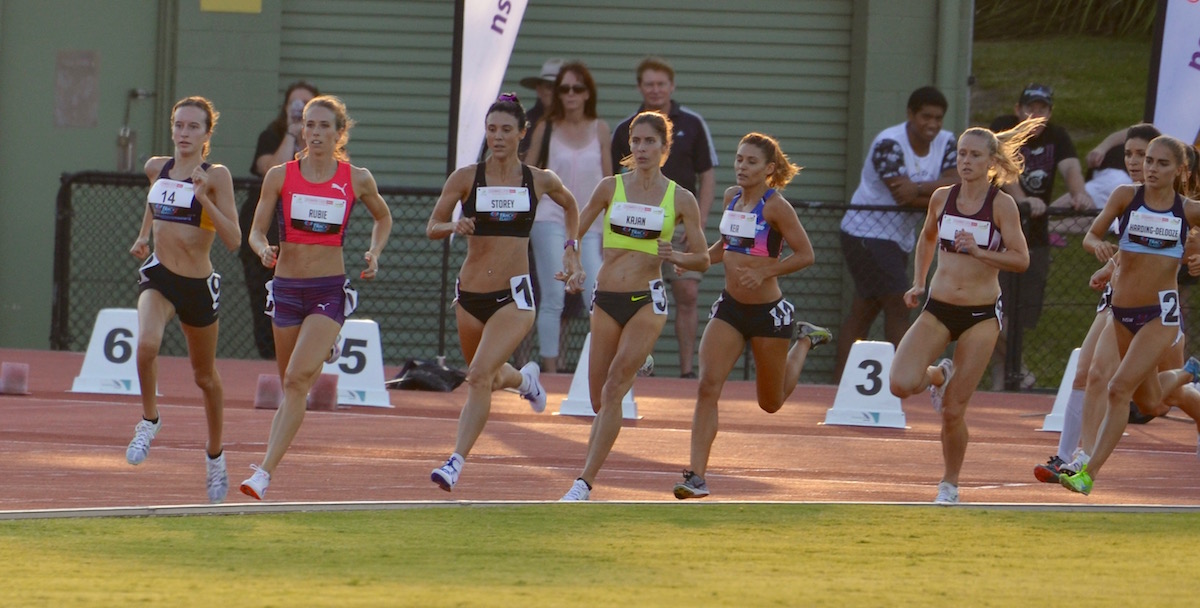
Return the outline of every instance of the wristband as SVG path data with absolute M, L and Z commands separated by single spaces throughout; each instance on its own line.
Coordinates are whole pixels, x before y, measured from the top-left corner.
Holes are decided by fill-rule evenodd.
M 564 250 L 568 249 L 572 249 L 577 252 L 579 251 L 579 244 L 577 240 L 573 239 L 569 239 L 564 242 Z

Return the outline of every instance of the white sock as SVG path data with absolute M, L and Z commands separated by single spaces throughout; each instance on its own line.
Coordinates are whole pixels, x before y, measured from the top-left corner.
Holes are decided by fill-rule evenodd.
M 521 383 L 517 389 L 519 393 L 524 394 L 528 393 L 532 390 L 532 386 L 531 377 L 522 371 L 520 374 L 522 379 Z
M 1078 446 L 1081 433 L 1084 391 L 1079 389 L 1072 389 L 1070 393 L 1064 416 L 1063 426 L 1057 452 L 1058 457 L 1065 462 L 1070 462 L 1073 453 Z

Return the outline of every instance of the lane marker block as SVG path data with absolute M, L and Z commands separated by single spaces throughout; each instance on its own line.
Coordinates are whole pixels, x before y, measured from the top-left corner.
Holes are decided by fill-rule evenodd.
M 283 395 L 281 381 L 277 374 L 260 374 L 257 381 L 256 391 L 254 401 L 254 405 L 255 409 L 278 409 L 282 401 Z
M 29 372 L 29 365 L 25 363 L 4 362 L 0 364 L 0 394 L 19 395 L 26 395 L 31 394 L 28 388 Z
M 567 396 L 561 403 L 557 415 L 589 416 L 594 418 L 595 414 L 592 408 L 589 387 L 588 372 L 590 345 L 590 331 L 585 338 L 579 360 Z M 639 418 L 636 402 L 631 388 L 622 400 L 622 418 L 635 420 Z
M 70 392 L 111 394 L 140 395 L 136 358 L 138 321 L 136 309 L 105 308 L 98 312 L 81 370 L 74 380 Z
M 311 388 L 307 398 L 306 409 L 316 411 L 334 411 L 338 403 L 338 390 L 339 374 L 321 374 Z
M 1080 349 L 1076 347 L 1071 353 L 1054 402 L 1051 412 L 1044 417 L 1043 427 L 1037 430 L 1043 431 L 1061 432 L 1063 428 L 1065 415 L 1072 388 L 1073 382 L 1077 372 Z
M 895 353 L 893 345 L 889 342 L 875 341 L 857 341 L 853 345 L 840 381 L 833 406 L 827 412 L 824 424 L 896 428 L 906 428 L 906 421 L 900 399 L 890 392 L 890 370 Z

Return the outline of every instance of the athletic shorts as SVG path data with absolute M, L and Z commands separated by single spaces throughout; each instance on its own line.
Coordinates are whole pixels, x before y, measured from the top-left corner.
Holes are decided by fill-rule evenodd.
M 757 304 L 746 304 L 739 302 L 723 290 L 712 306 L 710 312 L 710 320 L 716 319 L 726 322 L 740 333 L 747 340 L 756 337 L 779 338 L 789 340 L 794 336 L 794 306 L 783 297 L 771 303 Z
M 530 274 L 526 274 L 510 278 L 510 289 L 491 292 L 475 292 L 463 291 L 460 287 L 460 280 L 456 280 L 455 289 L 455 303 L 466 312 L 484 324 L 499 310 L 510 303 L 516 303 L 518 310 L 536 311 L 532 294 L 532 280 Z
M 153 253 L 139 269 L 139 292 L 152 289 L 162 294 L 175 308 L 176 313 L 183 324 L 194 327 L 206 327 L 218 321 L 219 296 L 221 276 L 215 271 L 206 278 L 191 278 L 178 275 L 167 269 Z
M 1176 326 L 1182 330 L 1178 290 L 1164 290 L 1159 293 L 1159 303 L 1154 305 L 1137 307 L 1119 307 L 1114 305 L 1110 307 L 1114 320 L 1136 335 L 1140 329 L 1158 317 L 1164 326 Z
M 358 298 L 357 292 L 345 276 L 334 276 L 311 278 L 286 278 L 277 276 L 266 283 L 267 296 L 265 313 L 273 319 L 273 324 L 278 327 L 290 327 L 299 326 L 309 315 L 319 315 L 328 317 L 340 325 L 344 324 L 346 318 L 357 308 Z
M 955 305 L 928 298 L 924 310 L 932 315 L 950 331 L 951 341 L 956 341 L 965 332 L 979 323 L 993 319 L 997 321 L 999 329 L 1003 330 L 1002 317 L 1002 304 L 999 298 L 995 303 L 970 306 Z
M 593 296 L 593 309 L 598 308 L 616 321 L 623 328 L 641 308 L 652 304 L 655 315 L 668 315 L 668 306 L 665 291 L 665 283 L 661 280 L 650 281 L 650 288 L 644 291 L 628 292 L 613 292 L 597 290 Z
M 888 295 L 902 296 L 910 287 L 908 276 L 908 254 L 894 241 L 883 239 L 867 238 L 854 236 L 842 231 L 840 235 L 843 255 L 855 285 L 857 297 L 861 299 L 879 299 Z

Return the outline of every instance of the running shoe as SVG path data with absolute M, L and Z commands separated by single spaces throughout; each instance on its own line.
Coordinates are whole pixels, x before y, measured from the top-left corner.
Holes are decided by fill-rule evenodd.
M 258 500 L 262 500 L 270 483 L 271 476 L 268 472 L 256 465 L 251 464 L 250 467 L 254 472 L 251 477 L 243 481 L 240 486 L 240 491 L 244 494 Z
M 798 339 L 808 338 L 813 349 L 830 342 L 833 336 L 829 329 L 817 326 L 807 322 L 798 321 L 799 331 Z
M 673 491 L 676 498 L 681 500 L 691 498 L 701 498 L 709 495 L 704 479 L 690 470 L 683 470 L 683 476 L 684 478 L 682 482 L 676 484 Z
M 590 489 L 583 479 L 576 479 L 569 491 L 560 499 L 560 502 L 565 502 L 590 501 Z
M 938 485 L 938 492 L 936 497 L 934 503 L 938 505 L 948 506 L 958 504 L 959 498 L 958 487 L 947 482 L 940 482 Z
M 1087 470 L 1087 465 L 1083 464 L 1078 472 L 1070 473 L 1064 471 L 1058 478 L 1062 486 L 1072 491 L 1086 495 L 1090 494 L 1093 486 L 1093 481 Z
M 1191 375 L 1193 384 L 1200 384 L 1200 360 L 1193 356 L 1189 358 L 1183 366 L 1183 370 Z
M 431 480 L 436 483 L 443 491 L 451 492 L 460 475 L 464 463 L 464 459 L 459 454 L 455 453 L 440 467 L 432 471 L 431 476 Z
M 217 504 L 221 503 L 225 500 L 228 490 L 228 478 L 224 453 L 214 459 L 206 456 L 206 480 L 207 492 L 210 503 Z
M 653 375 L 654 369 L 654 360 L 652 355 L 648 355 L 642 366 L 637 370 L 636 375 L 640 377 L 648 377 Z
M 954 365 L 952 360 L 948 358 L 943 358 L 938 363 L 936 367 L 941 368 L 944 378 L 943 383 L 939 386 L 930 384 L 930 388 L 931 400 L 933 408 L 937 413 L 941 413 L 943 406 L 943 402 L 945 391 L 955 371 Z
M 519 370 L 522 376 L 525 380 L 525 385 L 529 387 L 528 391 L 521 394 L 522 397 L 529 401 L 530 405 L 534 412 L 541 413 L 545 410 L 547 398 L 546 393 L 540 381 L 540 367 L 535 361 L 530 361 Z
M 1059 483 L 1059 475 L 1066 463 L 1056 455 L 1052 455 L 1046 463 L 1035 466 L 1034 471 L 1035 478 L 1039 481 L 1045 483 Z
M 331 346 L 330 354 L 326 360 L 326 363 L 331 365 L 336 363 L 341 358 L 343 338 L 341 334 L 338 334 L 332 347 Z
M 161 414 L 157 422 L 153 422 L 143 419 L 136 424 L 134 436 L 127 449 L 126 457 L 129 464 L 133 465 L 137 465 L 144 461 L 148 454 L 152 440 L 155 438 L 162 425 Z

